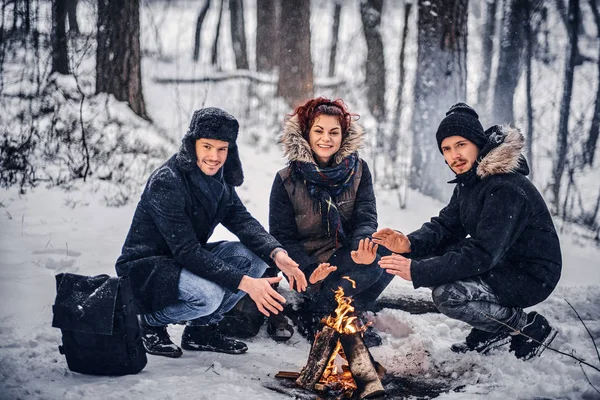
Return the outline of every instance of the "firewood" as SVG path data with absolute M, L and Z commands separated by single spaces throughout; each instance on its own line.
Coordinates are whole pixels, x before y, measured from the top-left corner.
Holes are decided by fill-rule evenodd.
M 350 370 L 357 385 L 359 398 L 362 399 L 375 397 L 383 395 L 385 392 L 377 371 L 373 363 L 373 359 L 368 349 L 362 339 L 359 333 L 341 335 L 340 340 L 349 365 Z
M 302 370 L 299 377 L 296 381 L 297 385 L 309 390 L 313 390 L 315 385 L 320 379 L 331 357 L 340 336 L 338 332 L 326 325 L 317 335 L 310 351 L 306 365 Z
M 297 379 L 300 375 L 300 373 L 293 371 L 279 371 L 275 376 L 275 378 L 288 379 Z

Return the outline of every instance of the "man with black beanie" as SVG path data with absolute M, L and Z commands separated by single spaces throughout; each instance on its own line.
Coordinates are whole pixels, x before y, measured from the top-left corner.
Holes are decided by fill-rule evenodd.
M 233 116 L 218 108 L 204 108 L 194 112 L 188 131 L 183 138 L 180 150 L 151 174 L 136 209 L 131 226 L 115 268 L 119 276 L 128 275 L 138 308 L 144 346 L 149 354 L 179 358 L 183 351 L 171 341 L 166 328 L 168 324 L 187 321 L 182 337 L 182 348 L 188 350 L 213 351 L 237 354 L 247 351 L 247 346 L 242 342 L 225 337 L 219 332 L 218 323 L 229 310 L 247 293 L 265 316 L 282 311 L 285 299 L 270 286 L 280 281 L 281 277 L 261 278 L 271 259 L 285 274 L 292 287 L 295 282 L 297 291 L 304 291 L 307 283 L 303 273 L 278 242 L 248 213 L 234 189 L 243 183 L 243 173 L 236 143 L 239 125 Z M 238 237 L 240 242 L 207 242 L 219 223 Z
M 457 103 L 448 110 L 436 133 L 438 148 L 457 177 L 449 183 L 456 184 L 450 203 L 435 217 L 408 236 L 387 227 L 373 234 L 374 242 L 386 247 L 395 254 L 382 258 L 379 265 L 389 273 L 413 282 L 414 288 L 432 287 L 433 301 L 440 312 L 452 318 L 468 323 L 472 328 L 465 342 L 453 345 L 452 350 L 456 352 L 475 351 L 485 353 L 510 342 L 510 350 L 517 358 L 525 360 L 540 354 L 555 337 L 556 332 L 542 315 L 534 311 L 527 313 L 523 309 L 540 303 L 548 297 L 556 286 L 560 277 L 562 264 L 559 240 L 549 211 L 540 193 L 526 177 L 529 171 L 525 158 L 521 154 L 525 141 L 519 130 L 508 126 L 494 126 L 484 131 L 476 112 L 465 103 Z

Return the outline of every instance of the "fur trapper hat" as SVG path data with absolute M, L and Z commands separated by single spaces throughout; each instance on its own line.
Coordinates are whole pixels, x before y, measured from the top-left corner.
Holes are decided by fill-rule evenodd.
M 182 140 L 182 144 L 179 152 L 177 158 L 178 163 L 183 170 L 190 170 L 196 166 L 197 160 L 195 146 L 197 140 L 203 138 L 221 140 L 229 143 L 228 154 L 223 167 L 223 176 L 226 183 L 235 186 L 240 186 L 243 182 L 244 177 L 242 167 L 236 142 L 239 130 L 239 125 L 237 120 L 230 114 L 221 109 L 212 107 L 196 110 L 193 114 L 189 128 Z

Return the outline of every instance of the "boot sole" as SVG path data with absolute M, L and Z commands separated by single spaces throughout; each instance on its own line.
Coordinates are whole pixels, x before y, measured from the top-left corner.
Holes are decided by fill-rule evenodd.
M 538 349 L 530 358 L 537 357 L 539 357 L 542 353 L 553 341 L 557 335 L 558 331 L 557 329 L 553 328 L 552 329 L 550 333 L 539 348 Z
M 486 355 L 491 351 L 498 348 L 510 343 L 512 337 L 508 336 L 507 336 L 489 344 L 483 348 L 481 349 L 477 349 L 476 351 L 481 354 Z
M 183 353 L 182 351 L 176 352 L 171 352 L 167 353 L 163 352 L 149 351 L 149 350 L 145 348 L 147 354 L 159 356 L 162 356 L 170 358 L 177 358 L 181 357 Z
M 220 349 L 210 346 L 200 346 L 202 345 L 193 346 L 186 344 L 182 343 L 181 347 L 185 350 L 194 351 L 209 351 L 222 353 L 229 354 L 241 354 L 247 352 L 248 348 L 243 349 L 239 350 L 226 350 Z

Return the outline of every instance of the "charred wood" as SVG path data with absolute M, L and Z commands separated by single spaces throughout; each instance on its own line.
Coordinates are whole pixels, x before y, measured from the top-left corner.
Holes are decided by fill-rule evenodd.
M 371 398 L 381 396 L 386 393 L 384 389 L 370 353 L 363 341 L 360 332 L 348 335 L 341 335 L 340 340 L 349 365 L 350 370 L 358 388 L 358 395 L 360 399 Z
M 313 390 L 316 384 L 320 379 L 328 363 L 340 337 L 339 333 L 333 329 L 327 326 L 325 326 L 317 335 L 311 349 L 306 366 L 302 370 L 296 382 L 300 386 L 306 389 Z

